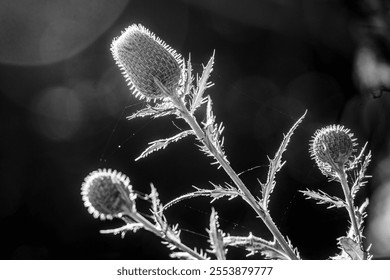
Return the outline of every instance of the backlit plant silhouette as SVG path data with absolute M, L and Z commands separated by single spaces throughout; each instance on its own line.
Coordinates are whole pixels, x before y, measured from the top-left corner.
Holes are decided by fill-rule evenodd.
M 285 163 L 282 157 L 295 130 L 305 117 L 306 111 L 284 136 L 280 145 L 273 158 L 269 158 L 269 168 L 265 183 L 258 180 L 259 184 L 250 191 L 231 166 L 224 150 L 223 125 L 217 122 L 213 110 L 213 103 L 206 91 L 213 84 L 208 80 L 213 69 L 214 55 L 210 58 L 201 75 L 194 78 L 190 58 L 186 61 L 169 46 L 141 25 L 131 25 L 119 37 L 114 39 L 111 48 L 113 56 L 135 96 L 147 101 L 146 107 L 129 116 L 128 120 L 144 117 L 157 118 L 172 115 L 187 122 L 188 129 L 169 138 L 153 141 L 136 160 L 142 159 L 159 150 L 164 149 L 170 144 L 186 137 L 193 137 L 200 150 L 212 159 L 217 168 L 222 168 L 233 182 L 222 185 L 211 184 L 210 189 L 196 188 L 193 192 L 180 196 L 164 205 L 159 199 L 157 189 L 152 184 L 150 194 L 139 198 L 130 183 L 130 179 L 118 172 L 108 169 L 100 169 L 89 174 L 82 185 L 82 196 L 85 205 L 93 216 L 103 219 L 119 218 L 126 222 L 124 226 L 116 229 L 101 231 L 105 233 L 119 233 L 123 235 L 128 231 L 147 230 L 160 237 L 172 252 L 171 257 L 183 259 L 226 259 L 228 246 L 244 248 L 251 254 L 259 254 L 268 259 L 300 259 L 299 252 L 279 230 L 270 216 L 269 205 L 273 190 L 276 186 L 276 176 Z M 339 182 L 344 192 L 344 198 L 334 197 L 324 192 L 302 191 L 307 198 L 314 199 L 320 204 L 327 204 L 331 207 L 344 208 L 349 212 L 351 227 L 345 235 L 339 238 L 340 253 L 333 259 L 367 259 L 371 257 L 363 243 L 363 222 L 368 201 L 356 208 L 354 201 L 355 195 L 366 182 L 366 170 L 370 160 L 370 153 L 364 155 L 365 147 L 357 154 L 355 140 L 349 130 L 337 125 L 332 125 L 319 130 L 315 134 L 310 144 L 310 152 L 322 173 L 331 179 Z M 252 208 L 256 217 L 260 218 L 273 235 L 273 240 L 266 240 L 249 232 L 247 236 L 233 236 L 222 231 L 219 226 L 217 212 L 212 208 L 208 231 L 210 248 L 204 249 L 192 249 L 181 242 L 179 225 L 170 225 L 164 213 L 165 209 L 185 199 L 191 199 L 199 196 L 208 196 L 211 200 L 240 198 Z M 152 215 L 144 215 L 137 211 L 137 202 L 140 198 L 149 202 Z M 206 109 L 201 117 L 204 121 L 200 122 L 195 114 L 201 106 Z

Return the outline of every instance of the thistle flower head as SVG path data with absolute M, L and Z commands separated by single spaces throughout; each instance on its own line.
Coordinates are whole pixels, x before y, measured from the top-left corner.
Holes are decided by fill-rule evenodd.
M 132 186 L 130 185 L 130 181 L 128 177 L 114 170 L 98 169 L 98 170 L 91 172 L 85 179 L 82 185 L 81 193 L 84 204 L 88 209 L 88 212 L 96 218 L 105 219 L 111 219 L 118 216 L 123 213 L 127 213 L 134 210 L 135 205 L 134 201 L 135 197 L 132 193 Z
M 123 72 L 123 74 L 136 97 L 141 99 L 145 98 L 148 100 L 165 98 L 164 94 L 156 84 L 154 79 L 160 81 L 170 92 L 174 92 L 179 85 L 182 75 L 181 66 L 182 60 L 180 55 L 176 53 L 173 49 L 143 26 L 134 24 L 129 27 L 118 37 L 114 39 L 111 45 L 111 52 L 118 66 Z
M 338 125 L 331 125 L 316 131 L 311 141 L 309 150 L 312 158 L 315 160 L 319 168 L 324 175 L 334 176 L 335 172 L 343 168 L 345 168 L 351 165 L 351 158 L 354 151 L 355 141 L 357 139 L 353 139 L 353 134 L 348 131 L 350 130 Z

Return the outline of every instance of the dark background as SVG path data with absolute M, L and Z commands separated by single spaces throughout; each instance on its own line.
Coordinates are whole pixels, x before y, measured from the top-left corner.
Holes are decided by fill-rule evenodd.
M 372 38 L 372 21 L 379 12 L 370 6 L 383 1 L 285 1 L 281 0 L 201 1 L 182 0 L 152 1 L 10 1 L 0 3 L 0 158 L 0 191 L 1 259 L 169 259 L 169 250 L 153 235 L 143 231 L 125 236 L 101 235 L 98 231 L 122 225 L 120 220 L 102 222 L 89 215 L 82 202 L 79 190 L 84 177 L 97 168 L 113 168 L 129 176 L 134 189 L 147 194 L 151 181 L 157 188 L 163 203 L 193 190 L 192 186 L 211 188 L 210 182 L 221 184 L 231 181 L 223 172 L 210 165 L 211 160 L 198 151 L 193 138 L 187 138 L 137 162 L 133 161 L 151 141 L 172 136 L 186 125 L 170 116 L 155 120 L 143 119 L 127 121 L 125 117 L 146 105 L 132 96 L 109 51 L 111 40 L 132 23 L 141 23 L 187 58 L 190 52 L 195 71 L 200 73 L 215 49 L 215 65 L 211 80 L 216 84 L 207 91 L 212 97 L 217 120 L 225 124 L 225 150 L 234 169 L 239 172 L 257 167 L 244 173 L 242 178 L 254 194 L 259 194 L 257 178 L 265 182 L 267 170 L 267 155 L 273 156 L 285 133 L 307 108 L 307 116 L 294 135 L 285 155 L 287 162 L 277 177 L 277 185 L 271 199 L 271 215 L 283 234 L 289 237 L 304 259 L 325 259 L 338 252 L 336 238 L 345 234 L 348 226 L 348 213 L 341 209 L 326 210 L 325 206 L 304 199 L 298 190 L 319 188 L 333 195 L 342 195 L 341 187 L 322 176 L 307 152 L 309 141 L 315 130 L 329 124 L 342 124 L 351 129 L 361 147 L 367 140 L 374 157 L 368 173 L 375 175 L 357 199 L 360 204 L 366 195 L 372 198 L 366 225 L 367 244 L 374 243 L 372 250 L 376 258 L 385 258 L 390 255 L 388 193 L 389 163 L 388 154 L 389 132 L 388 111 L 390 98 L 386 90 L 389 81 L 386 46 L 377 47 L 377 37 Z M 192 246 L 207 248 L 206 234 L 211 208 L 208 198 L 197 198 L 174 206 L 166 211 L 170 224 L 180 223 L 183 241 Z M 270 234 L 251 209 L 238 199 L 228 201 L 223 199 L 213 204 L 220 216 L 221 227 L 226 233 L 245 235 L 250 233 L 270 240 Z M 355 74 L 360 70 L 364 72 L 368 63 L 357 66 L 357 56 L 363 45 L 380 55 L 381 68 L 375 64 L 384 77 L 379 83 Z M 246 251 L 230 248 L 229 258 L 244 258 Z M 378 77 L 374 69 L 367 67 L 368 74 Z

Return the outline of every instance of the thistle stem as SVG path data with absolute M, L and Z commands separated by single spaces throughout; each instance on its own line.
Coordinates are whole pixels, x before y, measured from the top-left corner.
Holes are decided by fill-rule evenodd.
M 238 188 L 242 192 L 242 196 L 244 199 L 254 210 L 263 221 L 278 242 L 281 246 L 289 258 L 293 260 L 297 260 L 298 258 L 290 247 L 277 227 L 271 218 L 268 212 L 263 209 L 230 165 L 228 161 L 219 153 L 217 149 L 214 145 L 207 137 L 197 121 L 194 116 L 190 113 L 185 105 L 182 100 L 174 95 L 171 95 L 171 99 L 174 103 L 176 107 L 180 110 L 181 116 L 188 124 L 194 132 L 197 137 L 205 146 L 208 149 Z
M 196 259 L 200 260 L 204 260 L 205 258 L 190 248 L 174 238 L 173 238 L 169 235 L 173 235 L 169 229 L 165 232 L 161 232 L 163 231 L 157 229 L 156 226 L 140 214 L 137 212 L 126 213 L 130 218 L 123 216 L 122 219 L 127 223 L 133 223 L 134 221 L 142 224 L 146 230 L 147 230 L 153 233 L 168 242 L 172 244 L 184 252 L 188 253 L 190 255 Z
M 356 236 L 359 246 L 363 249 L 362 239 L 359 228 L 355 213 L 355 208 L 352 196 L 348 185 L 347 176 L 345 171 L 343 167 L 338 172 L 339 177 L 342 188 L 344 193 L 345 199 L 347 206 L 346 208 L 349 214 L 354 234 Z

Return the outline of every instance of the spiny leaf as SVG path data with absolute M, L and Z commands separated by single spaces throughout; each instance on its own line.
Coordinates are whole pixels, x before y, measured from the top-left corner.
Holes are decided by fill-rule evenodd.
M 169 102 L 161 102 L 163 103 L 158 103 L 153 105 L 147 104 L 146 107 L 138 111 L 127 117 L 128 121 L 136 118 L 148 117 L 149 116 L 155 119 L 156 118 L 174 114 L 176 114 L 177 109 Z
M 178 224 L 177 224 L 173 226 L 173 227 L 164 229 L 164 233 L 166 237 L 166 239 L 162 241 L 162 244 L 166 245 L 169 250 L 174 251 L 169 255 L 173 258 L 186 259 L 191 260 L 198 259 L 193 256 L 193 255 L 186 251 L 183 251 L 176 245 L 181 243 L 180 233 L 181 233 L 179 229 L 178 228 Z M 196 248 L 192 249 L 189 249 L 196 253 L 200 255 L 203 259 L 209 259 L 209 258 L 206 253 L 205 254 L 201 248 L 199 253 Z
M 364 230 L 363 223 L 364 225 L 364 220 L 366 217 L 367 216 L 366 209 L 369 203 L 369 201 L 370 200 L 366 199 L 359 208 L 354 211 L 355 216 L 357 223 L 358 228 L 360 236 L 363 236 Z M 355 236 L 355 232 L 352 225 L 351 224 L 347 233 L 347 237 L 352 238 L 352 240 Z
M 357 192 L 368 182 L 364 180 L 372 176 L 366 175 L 367 168 L 371 160 L 371 152 L 368 152 L 368 153 L 365 157 L 361 166 L 358 173 L 357 172 L 356 178 L 353 185 L 351 189 L 351 194 L 354 199 L 355 197 L 357 193 Z M 362 153 L 365 147 L 365 145 L 364 148 L 362 149 Z
M 212 109 L 212 101 L 209 95 L 207 98 L 206 119 L 208 120 L 206 121 L 205 126 L 206 127 L 212 126 L 214 124 L 214 120 L 215 118 Z
M 343 251 L 345 251 L 349 256 L 352 260 L 364 260 L 364 253 L 361 249 L 358 243 L 347 237 L 343 237 L 339 238 L 339 243 Z
M 367 197 L 365 200 L 358 209 L 357 213 L 359 214 L 358 221 L 360 224 L 360 226 L 362 226 L 364 219 L 367 215 L 366 210 L 369 204 L 369 200 Z
M 184 68 L 185 75 L 186 74 L 184 86 L 184 96 L 186 96 L 190 95 L 192 88 L 193 81 L 192 70 L 191 60 L 190 55 L 187 62 L 187 66 L 188 67 Z M 185 67 L 184 63 L 183 66 L 184 67 Z
M 193 134 L 193 130 L 186 130 L 172 137 L 164 139 L 157 140 L 149 143 L 150 146 L 138 157 L 134 160 L 136 161 L 147 156 L 152 153 L 161 149 L 165 149 L 170 143 L 176 142 L 181 139 L 191 134 Z
M 189 254 L 190 253 L 184 252 L 178 251 L 180 252 L 172 252 L 169 256 L 174 259 L 185 260 L 196 260 L 196 258 Z
M 297 248 L 296 247 L 294 248 L 290 239 L 286 236 L 286 240 L 288 245 L 297 257 L 299 260 L 300 258 L 300 254 Z
M 144 227 L 142 223 L 138 223 L 134 222 L 135 223 L 130 223 L 118 228 L 113 229 L 101 230 L 100 231 L 101 234 L 115 234 L 113 235 L 121 234 L 121 237 L 124 238 L 125 234 L 129 231 L 135 232 Z
M 184 260 L 197 260 L 193 256 L 186 252 L 179 251 L 177 252 L 172 252 L 170 255 L 171 258 L 174 258 Z M 211 258 L 201 249 L 199 251 L 195 248 L 192 250 L 197 253 L 203 257 L 203 259 L 208 260 Z
M 151 182 L 150 186 L 151 188 L 151 192 L 148 196 L 151 202 L 151 210 L 156 227 L 161 229 L 162 230 L 168 229 L 169 227 L 168 223 L 167 222 L 162 209 L 163 207 L 159 199 L 159 195 L 157 191 L 157 190 Z M 175 232 L 178 226 L 174 226 L 172 230 L 174 231 L 177 236 L 181 235 L 180 234 L 180 231 Z
M 178 246 L 178 244 L 182 244 L 180 236 L 181 232 L 178 223 L 170 227 L 163 213 L 162 205 L 158 197 L 158 193 L 155 187 L 151 183 L 151 192 L 149 196 L 150 200 L 151 200 L 152 206 L 151 210 L 155 224 L 155 228 L 159 231 L 163 237 L 162 243 L 168 247 L 172 251 L 178 250 L 178 252 L 172 252 L 171 257 L 181 258 L 188 259 L 194 259 L 196 258 L 187 252 L 183 252 Z M 201 258 L 205 259 L 209 257 L 201 250 L 199 254 Z M 193 252 L 197 253 L 195 248 Z
M 225 260 L 226 258 L 226 250 L 224 244 L 223 239 L 225 235 L 223 231 L 219 229 L 218 215 L 214 208 L 212 208 L 212 212 L 210 216 L 210 228 L 211 229 L 207 230 L 209 234 L 209 240 L 211 249 L 207 251 L 211 253 L 215 254 L 218 260 Z
M 259 237 L 253 236 L 251 232 L 248 237 L 238 236 L 228 236 L 223 239 L 226 246 L 230 246 L 243 248 L 250 252 L 249 255 L 252 255 L 256 253 L 261 253 L 265 258 L 270 259 L 282 259 L 286 260 L 290 258 L 286 255 L 281 246 L 275 240 L 271 242 L 263 239 Z
M 180 230 L 178 229 L 178 225 L 172 226 L 174 227 L 169 227 L 161 228 L 161 232 L 163 235 L 165 240 L 162 241 L 162 244 L 166 245 L 169 250 L 174 251 L 169 255 L 173 258 L 186 259 L 192 260 L 199 259 L 209 259 L 206 253 L 205 254 L 201 248 L 199 254 L 196 249 L 197 248 L 191 249 L 183 244 L 182 243 L 180 237 Z M 188 249 L 182 249 L 186 247 Z
M 205 136 L 204 143 L 203 145 L 198 145 L 199 149 L 203 152 L 208 156 L 213 157 L 216 161 L 211 164 L 218 164 L 218 168 L 220 168 L 219 161 L 216 159 L 214 154 L 210 151 L 209 144 L 214 147 L 211 149 L 215 149 L 219 156 L 224 158 L 227 163 L 228 161 L 223 148 L 224 140 L 222 134 L 224 127 L 222 123 L 218 124 L 216 123 L 214 115 L 212 109 L 212 101 L 210 97 L 211 96 L 207 96 L 206 121 L 202 123 Z
M 346 203 L 341 199 L 337 197 L 331 196 L 321 190 L 318 192 L 313 191 L 308 189 L 304 191 L 299 191 L 302 193 L 306 196 L 306 199 L 312 199 L 316 200 L 318 204 L 329 204 L 328 209 L 333 207 L 340 208 L 346 207 Z
M 203 189 L 192 186 L 197 190 L 194 192 L 188 193 L 179 197 L 178 197 L 171 201 L 166 204 L 163 208 L 164 211 L 175 204 L 184 200 L 202 196 L 208 196 L 212 198 L 212 199 L 211 203 L 220 198 L 227 196 L 231 199 L 232 199 L 242 194 L 236 189 L 230 185 L 226 183 L 226 187 L 222 187 L 222 186 L 211 183 L 214 187 L 214 189 Z
M 330 259 L 333 260 L 350 260 L 350 258 L 348 254 L 344 251 L 343 252 L 343 249 L 341 253 L 334 256 L 331 256 Z
M 173 241 L 174 241 L 177 243 L 181 243 L 181 239 L 180 236 L 181 232 L 178 228 L 176 224 L 173 228 L 167 227 L 160 230 L 166 235 L 166 240 L 161 241 L 163 245 L 164 244 L 165 245 L 172 251 L 177 249 L 177 247 Z
M 307 112 L 306 110 L 305 112 L 291 128 L 287 134 L 285 135 L 283 140 L 280 146 L 273 159 L 269 159 L 269 170 L 267 176 L 267 180 L 265 184 L 261 184 L 262 188 L 262 201 L 264 209 L 268 209 L 268 205 L 271 193 L 272 193 L 274 188 L 276 184 L 275 177 L 277 172 L 281 169 L 284 164 L 282 161 L 282 156 L 287 147 L 288 144 L 295 130 L 303 120 Z
M 197 79 L 197 88 L 192 99 L 190 110 L 191 113 L 195 112 L 195 111 L 204 101 L 203 95 L 206 89 L 212 86 L 213 84 L 209 82 L 208 81 L 211 71 L 212 73 L 214 61 L 215 52 L 214 50 L 213 54 L 210 59 L 206 66 L 207 67 L 204 67 L 202 75 L 200 79 Z

